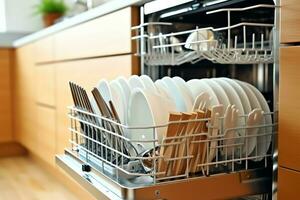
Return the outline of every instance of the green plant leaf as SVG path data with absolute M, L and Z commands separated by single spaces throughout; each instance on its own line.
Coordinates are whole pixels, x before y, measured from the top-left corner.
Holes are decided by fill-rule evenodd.
M 39 4 L 35 6 L 35 10 L 34 14 L 38 14 L 43 15 L 51 13 L 58 13 L 63 15 L 64 14 L 65 14 L 68 8 L 67 7 L 63 0 L 41 0 Z

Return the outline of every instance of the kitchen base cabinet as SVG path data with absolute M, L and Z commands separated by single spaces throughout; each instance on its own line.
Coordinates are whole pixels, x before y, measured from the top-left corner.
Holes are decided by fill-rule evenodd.
M 37 131 L 36 129 L 38 140 L 37 151 L 34 151 L 40 158 L 49 164 L 53 166 L 55 166 L 55 161 L 53 155 L 55 155 L 55 142 L 56 120 L 56 110 L 52 108 L 37 105 L 37 110 Z
M 36 111 L 37 105 L 36 107 L 35 67 L 35 62 L 34 45 L 30 44 L 20 48 L 16 50 L 15 55 L 15 64 L 13 68 L 13 107 L 13 132 L 17 142 L 21 143 L 24 146 L 31 152 L 37 151 L 38 138 L 36 132 L 36 124 L 37 115 Z
M 300 171 L 300 153 L 299 149 L 300 145 L 300 126 L 299 122 L 300 118 L 299 114 L 300 112 L 300 106 L 299 102 L 300 96 L 300 92 L 299 88 L 300 82 L 300 69 L 299 71 L 300 62 L 299 58 L 300 52 L 300 46 L 298 47 L 284 47 L 280 49 L 280 72 L 279 76 L 280 80 L 279 91 L 279 121 L 278 146 L 279 152 L 278 156 L 279 160 L 279 165 L 288 168 Z
M 11 98 L 11 73 L 13 54 L 13 50 L 9 49 L 0 49 L 0 77 L 1 75 L 0 82 L 0 125 L 1 129 L 0 134 L 0 145 L 4 142 L 10 142 L 13 140 L 12 127 L 12 118 L 11 111 L 12 113 Z
M 300 181 L 300 172 L 298 172 L 288 169 L 279 167 L 278 182 L 278 200 L 294 200 L 299 199 Z

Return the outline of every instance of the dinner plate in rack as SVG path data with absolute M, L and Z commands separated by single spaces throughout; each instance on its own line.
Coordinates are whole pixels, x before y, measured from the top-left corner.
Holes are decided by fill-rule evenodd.
M 125 96 L 125 108 L 129 107 L 128 106 L 130 96 L 131 92 L 131 91 L 128 81 L 125 77 L 121 76 L 120 76 L 115 80 L 119 82 L 121 87 L 123 91 L 123 93 Z
M 126 124 L 127 122 L 127 116 L 126 112 L 127 110 L 126 105 L 127 107 L 126 102 L 125 95 L 121 86 L 119 82 L 115 80 L 114 80 L 109 83 L 109 84 L 112 94 L 114 100 L 113 102 L 116 109 L 118 113 L 118 118 L 119 116 L 120 121 L 122 124 Z
M 193 95 L 191 91 L 187 85 L 186 81 L 181 78 L 181 77 L 176 76 L 174 77 L 173 78 L 173 79 L 178 87 L 180 88 L 183 94 L 187 96 L 190 100 L 190 102 L 192 102 L 193 104 L 194 100 Z
M 157 90 L 159 94 L 166 98 L 171 99 L 172 99 L 172 97 L 168 90 L 167 85 L 161 80 L 159 79 L 154 82 L 156 83 L 154 83 Z
M 129 103 L 128 112 L 128 126 L 133 127 L 144 127 L 137 129 L 129 129 L 129 137 L 132 141 L 139 153 L 155 148 L 159 144 L 161 143 L 163 135 L 166 131 L 166 127 L 154 128 L 146 128 L 149 127 L 167 124 L 169 119 L 169 112 L 175 111 L 175 104 L 169 100 L 158 94 L 146 89 L 135 88 L 132 92 Z M 154 142 L 145 142 L 154 139 L 158 140 L 158 143 Z
M 257 108 L 261 108 L 260 102 L 258 100 L 256 96 L 252 90 L 243 82 L 238 80 L 233 80 L 240 85 L 246 94 L 249 100 L 251 106 L 251 110 L 253 110 Z
M 234 89 L 238 95 L 243 106 L 245 114 L 249 114 L 251 111 L 251 105 L 247 95 L 241 86 L 235 81 L 229 78 L 221 78 L 224 80 L 228 82 Z
M 240 127 L 245 126 L 245 119 L 242 117 L 241 116 L 245 115 L 244 109 L 239 96 L 232 86 L 226 81 L 224 79 L 218 78 L 214 78 L 216 79 L 212 79 L 216 82 L 222 87 L 226 94 L 228 98 L 231 105 L 235 105 L 235 107 L 238 111 L 238 115 L 239 117 L 237 122 L 237 126 Z M 244 142 L 245 136 L 245 130 L 238 130 L 234 132 L 236 134 L 232 135 L 232 134 L 225 135 L 225 139 L 234 143 L 232 144 L 242 143 Z M 239 155 L 240 149 L 241 148 L 236 148 L 234 149 L 236 154 Z M 239 138 L 233 139 L 228 138 L 233 136 L 236 137 L 241 137 L 238 139 Z M 227 152 L 229 153 L 229 156 L 231 156 L 231 152 Z
M 272 128 L 271 126 L 267 126 L 263 132 L 265 132 L 271 135 L 268 135 L 257 138 L 260 140 L 258 145 L 257 148 L 257 155 L 266 155 L 271 143 L 272 137 L 271 133 L 273 129 Z M 249 87 L 253 92 L 256 96 L 257 98 L 260 103 L 262 110 L 266 113 L 270 113 L 270 109 L 268 104 L 266 100 L 259 90 L 252 85 L 245 83 L 245 85 Z M 265 115 L 264 119 L 265 119 L 266 124 L 271 125 L 272 123 L 272 119 L 271 115 Z M 265 157 L 261 157 L 257 159 L 258 161 L 263 159 Z
M 140 79 L 143 83 L 146 89 L 152 90 L 151 91 L 156 93 L 157 92 L 158 92 L 154 84 L 154 83 L 150 77 L 146 75 L 142 75 L 141 74 Z
M 214 91 L 206 82 L 202 81 L 199 79 L 193 79 L 189 81 L 188 80 L 187 85 L 191 91 L 194 98 L 195 100 L 197 96 L 204 92 L 208 93 L 210 97 L 210 106 L 219 105 L 220 103 Z
M 145 85 L 144 84 L 140 78 L 139 76 L 135 75 L 134 75 L 130 77 L 128 81 L 131 91 L 132 90 L 136 88 L 145 89 Z
M 189 99 L 181 93 L 180 89 L 179 88 L 175 83 L 173 79 L 169 77 L 166 77 L 162 78 L 162 80 L 165 84 L 166 85 L 168 90 L 176 105 L 176 110 L 180 112 L 184 112 L 191 111 L 192 109 L 192 104 L 190 103 L 189 105 Z
M 228 97 L 225 91 L 224 90 L 215 80 L 211 79 L 201 79 L 201 81 L 205 82 L 212 88 L 216 95 L 219 101 L 219 103 L 223 105 L 225 109 L 226 109 L 229 104 L 230 106 L 230 102 Z M 223 117 L 222 115 L 221 117 Z

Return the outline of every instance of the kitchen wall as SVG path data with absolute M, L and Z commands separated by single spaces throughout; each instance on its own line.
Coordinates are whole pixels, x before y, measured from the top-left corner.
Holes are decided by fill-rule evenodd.
M 34 15 L 34 6 L 40 1 L 38 0 L 0 0 L 0 31 L 3 32 L 33 32 L 42 28 L 42 20 L 40 16 L 38 16 Z

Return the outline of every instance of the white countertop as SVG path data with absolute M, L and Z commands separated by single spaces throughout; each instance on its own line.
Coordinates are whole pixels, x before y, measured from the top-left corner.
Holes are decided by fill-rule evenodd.
M 27 36 L 21 38 L 14 41 L 12 46 L 15 47 L 19 47 L 29 43 L 47 36 L 60 31 L 71 27 L 79 24 L 93 19 L 107 14 L 121 9 L 130 6 L 135 5 L 139 5 L 152 0 L 112 0 L 90 10 L 72 17 L 54 25 L 31 34 Z

